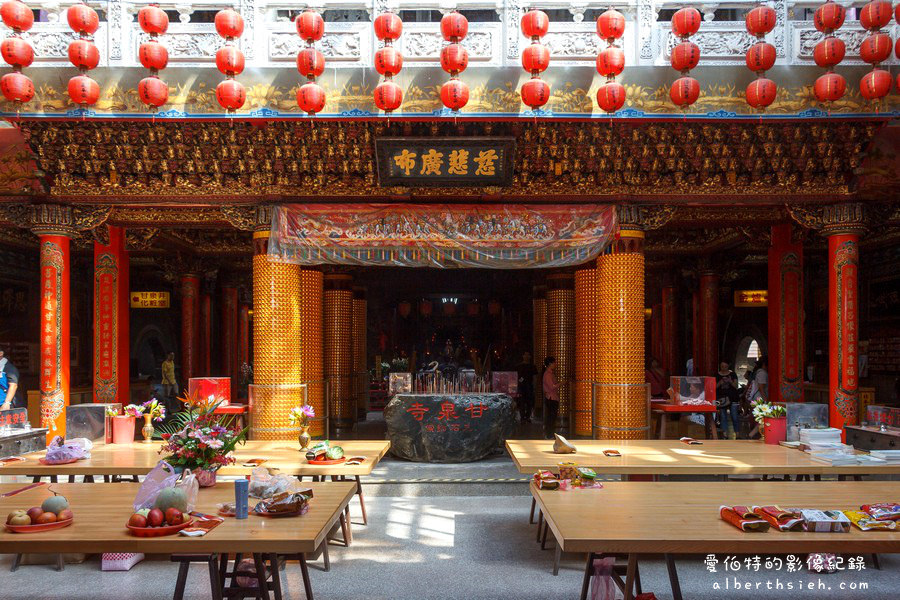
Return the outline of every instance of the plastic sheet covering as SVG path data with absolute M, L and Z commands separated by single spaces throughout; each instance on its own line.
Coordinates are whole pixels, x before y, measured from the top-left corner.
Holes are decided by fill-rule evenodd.
M 422 205 L 391 204 L 308 205 L 288 204 L 274 210 L 268 249 L 269 256 L 291 263 L 304 265 L 333 264 L 422 267 L 541 268 L 580 264 L 597 257 L 612 238 L 616 229 L 615 207 L 595 204 L 546 206 L 446 204 Z

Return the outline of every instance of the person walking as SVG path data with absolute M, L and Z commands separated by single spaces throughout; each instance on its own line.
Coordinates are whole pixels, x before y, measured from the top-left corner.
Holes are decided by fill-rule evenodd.
M 551 439 L 555 431 L 559 405 L 559 385 L 555 372 L 556 359 L 552 356 L 547 356 L 544 362 L 545 368 L 542 379 L 542 389 L 544 397 L 544 434 L 546 439 Z
M 727 424 L 729 412 L 731 417 L 732 429 L 731 439 L 736 439 L 740 429 L 738 386 L 737 376 L 729 367 L 727 362 L 721 361 L 716 376 L 716 401 L 723 438 L 726 437 L 728 428 Z
M 519 405 L 522 421 L 525 423 L 530 423 L 535 400 L 534 393 L 534 379 L 537 374 L 537 370 L 533 363 L 531 353 L 525 352 L 522 357 L 522 362 L 517 366 L 517 370 L 519 401 Z

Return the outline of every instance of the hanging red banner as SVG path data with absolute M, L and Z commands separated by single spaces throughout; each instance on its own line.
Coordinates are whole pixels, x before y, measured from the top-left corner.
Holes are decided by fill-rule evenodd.
M 780 309 L 781 332 L 780 337 L 781 367 L 780 388 L 780 400 L 787 402 L 802 401 L 802 339 L 801 322 L 802 300 L 802 269 L 800 256 L 792 251 L 783 255 L 781 262 Z
M 69 240 L 66 236 L 42 235 L 40 260 L 41 274 L 41 370 L 40 381 L 41 403 L 41 425 L 49 429 L 48 438 L 57 435 L 65 436 L 65 407 L 67 399 L 69 368 L 69 354 L 68 307 L 69 297 L 67 268 L 69 248 Z
M 832 335 L 830 352 L 831 366 L 830 386 L 832 393 L 832 401 L 830 419 L 831 426 L 842 429 L 845 424 L 853 425 L 857 423 L 858 369 L 858 237 L 852 234 L 841 234 L 829 236 L 830 276 L 830 315 L 833 325 L 830 329 Z
M 117 257 L 111 252 L 104 252 L 96 256 L 94 289 L 95 297 L 94 358 L 95 380 L 95 402 L 116 403 L 118 378 L 117 374 L 118 340 L 118 266 Z

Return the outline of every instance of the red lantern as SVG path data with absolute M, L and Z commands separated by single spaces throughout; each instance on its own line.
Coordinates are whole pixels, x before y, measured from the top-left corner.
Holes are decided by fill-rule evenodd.
M 306 10 L 297 17 L 295 21 L 296 29 L 302 40 L 310 44 L 321 39 L 324 34 L 324 20 L 320 14 L 312 10 Z
M 153 35 L 158 35 L 166 33 L 169 23 L 168 15 L 162 9 L 154 5 L 141 8 L 138 14 L 138 21 L 141 28 L 144 32 Z
M 892 79 L 890 75 L 887 71 L 880 69 L 875 69 L 865 74 L 860 82 L 860 91 L 862 96 L 868 100 L 878 100 L 886 96 L 890 91 L 892 84 Z
M 531 10 L 524 14 L 521 20 L 521 30 L 526 37 L 534 40 L 543 37 L 547 32 L 549 28 L 549 18 L 547 14 L 539 10 Z
M 29 66 L 33 63 L 34 57 L 34 52 L 30 44 L 20 37 L 10 37 L 3 40 L 0 44 L 0 53 L 6 63 L 18 69 L 24 68 Z
M 612 44 L 615 39 L 619 39 L 623 36 L 626 24 L 624 15 L 613 9 L 609 9 L 603 13 L 597 18 L 596 27 L 598 36 L 603 39 Z
M 843 76 L 830 72 L 819 77 L 814 84 L 814 91 L 816 98 L 822 103 L 838 101 L 844 94 L 846 89 L 846 82 Z
M 683 107 L 693 104 L 699 97 L 700 92 L 699 83 L 696 79 L 688 76 L 684 76 L 676 80 L 670 89 L 670 97 L 676 106 Z
M 99 17 L 95 10 L 85 4 L 75 4 L 67 9 L 67 18 L 70 28 L 77 33 L 84 35 L 91 35 L 95 33 L 99 27 Z
M 215 17 L 214 22 L 216 30 L 221 37 L 228 39 L 236 38 L 240 37 L 244 29 L 244 21 L 240 14 L 232 9 L 223 9 L 218 12 Z
M 468 53 L 459 43 L 452 43 L 443 47 L 441 51 L 440 58 L 441 67 L 449 74 L 454 75 L 465 70 L 468 65 Z
M 522 65 L 525 70 L 531 74 L 540 73 L 544 71 L 548 68 L 550 60 L 550 51 L 545 45 L 534 43 L 524 49 L 522 55 Z
M 100 57 L 99 51 L 96 45 L 89 40 L 83 39 L 76 39 L 71 42 L 68 48 L 68 56 L 71 63 L 75 66 L 80 69 L 90 70 L 96 68 L 99 63 Z
M 873 33 L 862 40 L 859 49 L 859 53 L 862 60 L 871 64 L 877 64 L 887 60 L 890 56 L 892 48 L 892 41 L 890 35 L 883 33 Z
M 399 85 L 391 81 L 385 81 L 376 86 L 374 93 L 374 100 L 377 107 L 382 110 L 388 113 L 398 109 L 402 103 L 402 91 Z
M 407 301 L 401 301 L 398 305 L 397 309 L 400 316 L 404 318 L 408 317 L 411 312 L 411 303 Z
M 296 62 L 298 71 L 301 75 L 310 79 L 321 76 L 324 71 L 325 65 L 325 59 L 323 54 L 319 51 L 312 47 L 307 47 L 301 49 L 298 53 Z
M 766 35 L 774 29 L 777 19 L 775 10 L 768 6 L 763 5 L 754 8 L 748 12 L 745 19 L 747 31 L 753 35 L 759 37 Z
M 499 301 L 495 300 L 491 300 L 488 304 L 488 313 L 492 316 L 498 316 L 502 310 L 502 306 Z
M 427 317 L 431 315 L 433 311 L 433 306 L 432 302 L 427 300 L 423 300 L 419 305 L 419 310 L 422 315 Z
M 308 82 L 300 87 L 297 92 L 297 102 L 299 107 L 305 112 L 312 116 L 313 115 L 321 112 L 326 103 L 326 96 L 323 88 L 316 83 L 312 82 Z
M 597 102 L 599 107 L 607 113 L 611 113 L 621 109 L 625 102 L 626 98 L 626 91 L 623 85 L 616 82 L 608 82 L 599 87 L 597 93 Z
M 443 84 L 440 94 L 442 102 L 446 107 L 456 112 L 467 104 L 469 97 L 469 88 L 465 83 L 457 79 L 453 79 Z
M 158 108 L 167 102 L 169 92 L 168 85 L 156 76 L 151 76 L 143 79 L 139 82 L 138 89 L 139 97 L 144 104 L 150 105 Z
M 862 27 L 867 30 L 878 30 L 884 27 L 890 22 L 892 13 L 892 3 L 885 0 L 875 0 L 865 5 L 861 10 L 859 14 L 859 20 Z
M 522 102 L 533 109 L 539 108 L 547 103 L 550 97 L 550 85 L 539 78 L 535 77 L 523 84 L 521 91 Z
M 73 103 L 80 106 L 93 105 L 98 101 L 100 92 L 99 86 L 96 81 L 85 75 L 78 75 L 70 79 L 68 85 L 68 93 Z
M 452 42 L 456 42 L 465 37 L 468 31 L 468 21 L 465 16 L 455 11 L 443 15 L 440 25 L 442 34 L 445 40 Z
M 695 34 L 699 30 L 702 19 L 701 13 L 693 8 L 682 8 L 675 13 L 672 18 L 672 29 L 675 35 L 679 37 L 687 37 Z
M 772 68 L 776 60 L 776 50 L 774 46 L 765 42 L 758 42 L 749 48 L 746 55 L 746 63 L 748 68 L 752 71 L 757 73 L 766 71 Z
M 477 316 L 480 312 L 480 304 L 476 301 L 470 301 L 466 306 L 466 311 L 469 316 Z
M 18 72 L 11 72 L 4 75 L 0 79 L 0 89 L 7 101 L 24 103 L 31 100 L 34 95 L 34 87 L 32 81 L 26 76 Z
M 0 15 L 5 25 L 16 32 L 21 32 L 28 31 L 33 25 L 34 19 L 33 12 L 24 3 L 17 0 L 8 0 L 0 6 Z
M 391 13 L 384 13 L 375 18 L 374 26 L 376 37 L 380 40 L 394 40 L 399 38 L 402 33 L 402 20 L 398 15 Z
M 613 77 L 621 74 L 624 69 L 625 63 L 625 56 L 622 49 L 614 46 L 609 46 L 599 53 L 596 60 L 596 69 L 600 75 L 608 77 Z
M 830 33 L 838 29 L 843 25 L 846 15 L 846 11 L 844 7 L 830 0 L 817 8 L 814 14 L 814 23 L 817 30 L 821 32 Z
M 694 68 L 698 65 L 700 57 L 700 50 L 698 46 L 692 42 L 685 41 L 678 44 L 672 49 L 671 56 L 671 65 L 677 71 L 682 72 L 690 70 Z
M 246 94 L 244 86 L 234 79 L 226 79 L 217 85 L 215 93 L 217 102 L 224 108 L 229 111 L 235 111 L 243 107 L 246 99 Z
M 456 311 L 456 304 L 449 302 L 444 302 L 442 305 L 442 311 L 445 316 L 451 316 L 455 315 Z
M 895 55 L 899 60 L 900 58 L 900 38 L 899 36 L 895 44 Z
M 746 98 L 749 105 L 757 109 L 762 109 L 772 104 L 776 97 L 777 93 L 777 85 L 772 81 L 765 78 L 758 78 L 750 83 L 746 90 Z
M 391 77 L 399 73 L 402 69 L 403 59 L 402 55 L 397 49 L 392 46 L 386 46 L 377 50 L 374 57 L 374 63 L 376 71 L 382 76 Z
M 840 63 L 844 59 L 846 47 L 844 41 L 832 35 L 821 40 L 814 48 L 814 59 L 817 65 L 824 68 L 830 68 Z
M 139 48 L 139 60 L 144 67 L 153 71 L 158 71 L 163 69 L 167 66 L 168 58 L 168 53 L 166 47 L 151 37 L 150 41 L 142 43 Z
M 226 45 L 217 50 L 215 59 L 218 70 L 230 78 L 240 74 L 244 70 L 245 62 L 243 53 L 236 47 L 232 45 Z

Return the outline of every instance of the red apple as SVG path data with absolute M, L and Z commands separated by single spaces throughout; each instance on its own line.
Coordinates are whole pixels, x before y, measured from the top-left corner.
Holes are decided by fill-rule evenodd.
M 72 510 L 67 508 L 59 512 L 57 519 L 61 521 L 72 519 L 74 515 Z
M 154 508 L 148 514 L 147 518 L 147 522 L 150 527 L 158 527 L 162 525 L 164 520 L 164 513 L 160 509 Z
M 57 521 L 57 515 L 52 512 L 44 512 L 40 515 L 39 515 L 34 523 L 37 524 L 42 524 L 53 523 Z
M 168 508 L 165 512 L 165 520 L 168 525 L 180 525 L 183 521 L 183 515 L 181 511 L 176 508 Z
M 45 511 L 39 507 L 33 507 L 27 510 L 27 514 L 31 519 L 33 523 L 36 523 L 38 518 Z
M 129 518 L 128 525 L 134 527 L 147 527 L 147 518 L 142 515 L 135 513 Z

